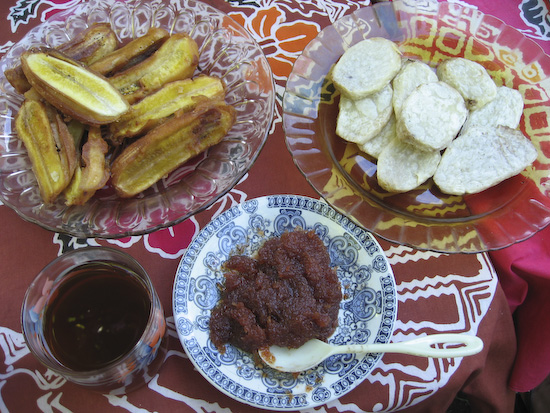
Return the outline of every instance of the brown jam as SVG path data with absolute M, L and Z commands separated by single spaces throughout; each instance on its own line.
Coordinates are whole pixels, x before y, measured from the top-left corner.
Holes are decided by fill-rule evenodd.
M 222 352 L 226 343 L 230 343 L 243 350 L 253 353 L 260 349 L 273 345 L 296 348 L 313 338 L 325 340 L 334 332 L 338 322 L 338 311 L 342 295 L 339 281 L 335 269 L 331 268 L 329 255 L 327 249 L 319 237 L 312 231 L 297 230 L 282 234 L 280 238 L 269 239 L 259 250 L 257 259 L 247 256 L 239 255 L 230 257 L 226 263 L 225 286 L 221 294 L 221 300 L 213 310 L 210 321 L 210 337 L 215 346 Z

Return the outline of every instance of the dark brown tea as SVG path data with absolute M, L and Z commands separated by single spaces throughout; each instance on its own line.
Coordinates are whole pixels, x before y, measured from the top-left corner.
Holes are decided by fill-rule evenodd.
M 109 263 L 101 264 L 96 263 L 82 266 L 73 271 L 72 277 L 59 286 L 45 313 L 44 324 L 45 338 L 52 353 L 65 366 L 77 371 L 88 371 L 101 368 L 127 353 L 138 342 L 147 324 L 150 312 L 151 300 L 144 285 L 126 269 Z

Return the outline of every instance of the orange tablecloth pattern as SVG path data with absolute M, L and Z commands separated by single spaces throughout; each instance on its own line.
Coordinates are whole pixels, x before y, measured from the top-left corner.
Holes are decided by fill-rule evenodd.
M 0 411 L 31 411 L 230 412 L 251 412 L 260 410 L 231 399 L 214 388 L 193 368 L 178 339 L 172 316 L 172 286 L 179 260 L 192 239 L 207 222 L 234 204 L 259 196 L 286 193 L 319 197 L 296 168 L 285 145 L 281 119 L 281 96 L 293 63 L 307 43 L 324 27 L 360 7 L 368 7 L 369 1 L 209 0 L 207 3 L 230 15 L 252 33 L 263 49 L 273 70 L 278 96 L 275 116 L 270 136 L 256 163 L 237 186 L 208 209 L 177 225 L 146 235 L 113 240 L 79 239 L 47 231 L 22 220 L 8 207 L 0 205 L 0 259 L 2 271 L 0 334 L 0 348 L 5 360 L 0 372 Z M 507 386 L 516 351 L 515 331 L 508 304 L 488 254 L 454 255 L 425 252 L 379 240 L 394 271 L 398 295 L 398 318 L 392 341 L 400 341 L 428 333 L 445 332 L 466 332 L 480 336 L 486 344 L 482 353 L 461 359 L 425 359 L 386 353 L 373 371 L 357 388 L 316 411 L 344 412 L 349 411 L 377 411 L 442 412 L 460 392 L 469 397 L 475 411 L 513 411 L 514 393 Z M 25 346 L 19 322 L 20 307 L 25 290 L 38 271 L 60 253 L 85 245 L 108 245 L 124 249 L 141 262 L 150 275 L 164 306 L 170 330 L 169 350 L 163 368 L 148 386 L 126 396 L 107 396 L 82 390 L 38 364 Z M 80 0 L 12 0 L 0 12 L 2 19 L 0 52 L 4 52 L 30 28 L 57 12 L 77 4 Z M 547 25 L 531 1 L 504 5 L 488 0 L 471 0 L 481 11 L 492 14 L 517 27 L 546 47 Z

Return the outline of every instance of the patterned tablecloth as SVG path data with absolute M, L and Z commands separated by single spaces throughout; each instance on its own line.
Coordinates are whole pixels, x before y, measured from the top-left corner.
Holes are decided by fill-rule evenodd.
M 5 360 L 0 368 L 0 412 L 63 411 L 93 412 L 102 411 L 158 412 L 251 412 L 257 409 L 233 400 L 211 386 L 193 367 L 178 339 L 171 308 L 173 281 L 179 261 L 192 239 L 205 224 L 231 206 L 258 196 L 289 193 L 319 197 L 297 170 L 285 145 L 281 117 L 281 97 L 294 61 L 321 29 L 344 15 L 369 5 L 369 1 L 314 0 L 207 0 L 209 4 L 228 14 L 245 27 L 261 45 L 274 73 L 277 93 L 276 113 L 271 133 L 257 161 L 240 183 L 208 209 L 177 225 L 145 235 L 113 240 L 78 239 L 47 231 L 21 219 L 8 207 L 0 206 L 0 256 L 2 284 L 0 291 L 0 347 Z M 485 347 L 481 354 L 461 359 L 425 359 L 401 355 L 385 354 L 372 373 L 356 388 L 338 399 L 311 411 L 349 412 L 372 411 L 394 411 L 443 412 L 459 392 L 468 396 L 476 411 L 513 411 L 514 393 L 508 390 L 507 381 L 516 351 L 514 327 L 507 302 L 487 254 L 444 254 L 421 251 L 379 240 L 394 271 L 397 286 L 398 316 L 392 340 L 399 341 L 434 332 L 468 332 L 484 339 Z M 19 321 L 20 307 L 25 290 L 38 271 L 59 254 L 86 245 L 110 245 L 127 251 L 141 262 L 153 280 L 164 306 L 170 329 L 169 351 L 160 373 L 145 387 L 126 396 L 107 396 L 82 390 L 40 365 L 29 352 L 22 337 Z M 81 0 L 8 0 L 0 12 L 2 20 L 0 52 L 4 52 L 30 28 L 57 12 L 75 5 Z M 546 1 L 497 2 L 490 0 L 469 0 L 482 11 L 494 15 L 519 29 L 545 47 L 548 32 Z

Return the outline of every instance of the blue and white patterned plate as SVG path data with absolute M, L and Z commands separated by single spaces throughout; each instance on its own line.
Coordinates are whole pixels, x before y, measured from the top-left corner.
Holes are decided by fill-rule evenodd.
M 297 228 L 315 231 L 328 248 L 332 265 L 336 266 L 343 293 L 339 314 L 339 325 L 329 341 L 336 344 L 388 343 L 391 339 L 397 311 L 395 282 L 391 268 L 380 246 L 371 234 L 320 200 L 295 195 L 275 195 L 249 200 L 228 210 L 206 225 L 189 246 L 178 267 L 173 290 L 173 312 L 179 338 L 190 359 L 201 374 L 219 390 L 238 401 L 260 408 L 280 411 L 304 409 L 324 404 L 345 394 L 358 385 L 373 369 L 382 354 L 352 355 L 334 355 L 317 367 L 297 375 L 279 372 L 256 364 L 252 355 L 227 344 L 225 354 L 220 354 L 209 339 L 209 320 L 212 309 L 219 300 L 218 286 L 223 283 L 224 278 L 221 266 L 232 254 L 243 253 L 249 255 L 257 251 L 266 239 Z

